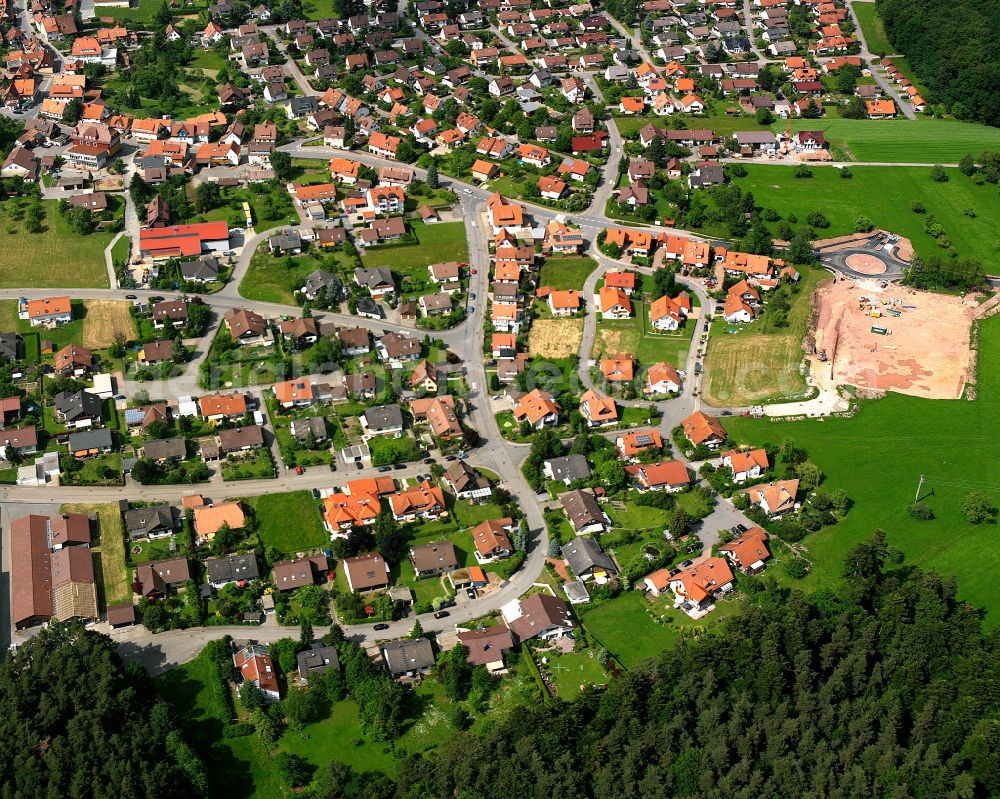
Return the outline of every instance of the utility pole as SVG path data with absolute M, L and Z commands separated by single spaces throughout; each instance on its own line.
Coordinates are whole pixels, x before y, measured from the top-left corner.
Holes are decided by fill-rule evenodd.
M 919 501 L 920 494 L 925 478 L 921 473 L 919 480 L 918 486 L 916 492 L 914 502 Z

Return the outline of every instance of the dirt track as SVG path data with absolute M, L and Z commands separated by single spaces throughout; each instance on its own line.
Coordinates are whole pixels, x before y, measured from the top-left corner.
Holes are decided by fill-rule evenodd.
M 821 287 L 817 293 L 819 312 L 816 339 L 817 351 L 825 349 L 830 360 L 825 363 L 815 362 L 813 367 L 831 382 L 882 391 L 891 391 L 934 399 L 953 399 L 961 397 L 970 363 L 969 332 L 976 305 L 961 298 L 916 291 L 893 285 L 881 290 L 878 282 L 840 280 Z M 861 296 L 873 299 L 883 315 L 875 319 L 858 306 Z M 917 306 L 912 309 L 900 309 L 899 317 L 889 316 L 887 302 L 892 300 L 901 305 Z M 888 336 L 872 332 L 873 325 L 889 329 Z

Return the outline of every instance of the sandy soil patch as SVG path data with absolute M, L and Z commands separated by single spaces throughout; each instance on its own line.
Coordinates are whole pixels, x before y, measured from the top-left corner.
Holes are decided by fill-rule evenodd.
M 115 343 L 116 337 L 124 341 L 136 338 L 136 330 L 134 322 L 129 312 L 130 303 L 123 301 L 92 300 L 85 301 L 86 313 L 83 326 L 82 345 L 92 349 L 103 349 Z
M 598 329 L 596 351 L 598 356 L 605 354 L 634 353 L 638 350 L 639 338 L 639 332 L 633 327 L 626 329 L 608 329 L 603 327 Z
M 911 290 L 894 284 L 882 289 L 877 281 L 840 280 L 820 287 L 816 294 L 819 310 L 816 333 L 816 351 L 825 350 L 829 359 L 825 364 L 814 359 L 814 368 L 823 378 L 864 389 L 896 392 L 933 399 L 953 399 L 961 397 L 971 360 L 969 333 L 976 306 L 972 300 Z M 872 332 L 873 327 L 886 328 L 889 334 L 882 335 Z M 876 308 L 882 315 L 876 318 L 870 315 L 870 308 Z M 890 307 L 899 311 L 898 317 L 889 313 Z
M 584 323 L 582 319 L 554 319 L 552 320 L 537 320 L 533 322 L 529 335 L 529 354 L 533 357 L 537 356 L 553 358 L 563 358 L 577 354 L 582 340 Z
M 868 275 L 878 275 L 886 272 L 886 265 L 884 261 L 876 256 L 857 253 L 848 256 L 845 260 L 846 265 L 859 274 Z

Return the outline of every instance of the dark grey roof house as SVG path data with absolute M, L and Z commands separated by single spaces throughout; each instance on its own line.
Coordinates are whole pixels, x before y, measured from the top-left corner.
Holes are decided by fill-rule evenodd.
M 393 641 L 382 646 L 382 654 L 388 670 L 393 677 L 412 676 L 428 672 L 433 666 L 435 661 L 432 647 L 430 641 L 424 638 Z
M 234 554 L 218 558 L 208 559 L 206 563 L 209 584 L 217 588 L 221 587 L 229 583 L 259 578 L 260 574 L 256 556 L 252 553 L 238 555 Z
M 304 684 L 308 682 L 309 678 L 326 672 L 332 669 L 339 670 L 339 662 L 336 648 L 332 646 L 322 646 L 315 643 L 312 648 L 298 653 L 297 658 L 299 681 Z
M 618 570 L 612 559 L 601 547 L 595 539 L 577 537 L 562 547 L 562 554 L 573 573 L 580 579 L 586 579 L 593 576 L 597 572 L 606 572 L 612 574 L 617 574 Z
M 125 512 L 124 521 L 128 535 L 133 538 L 152 538 L 170 535 L 175 530 L 175 523 L 173 510 L 168 504 L 150 507 L 132 509 Z

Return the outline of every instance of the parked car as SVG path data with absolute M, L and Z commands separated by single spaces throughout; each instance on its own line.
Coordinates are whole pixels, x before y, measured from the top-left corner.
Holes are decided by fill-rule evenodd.
M 329 464 L 329 469 L 332 473 L 337 471 L 337 466 L 336 461 L 332 460 Z
M 398 463 L 393 465 L 393 468 L 397 470 L 402 470 L 406 468 L 406 464 Z
M 357 470 L 363 470 L 363 463 L 360 461 L 356 461 L 355 464 Z
M 377 471 L 380 473 L 384 473 L 389 472 L 392 470 L 392 466 L 380 466 Z
M 389 629 L 390 624 L 384 623 L 378 623 L 374 625 L 374 630 L 378 631 L 385 630 Z
M 450 616 L 450 612 L 442 610 L 434 613 L 434 619 L 441 619 Z
M 741 523 L 741 524 L 736 525 L 736 529 L 741 533 L 744 533 L 748 531 L 748 530 L 747 526 Z
M 131 300 L 135 300 L 137 299 L 137 295 L 133 294 L 126 294 L 124 299 Z
M 733 415 L 731 411 L 727 410 L 723 410 L 721 413 L 722 416 L 729 416 Z
M 295 466 L 295 471 L 296 475 L 300 475 L 304 474 L 304 472 L 303 467 L 299 466 Z
M 434 459 L 428 457 L 423 460 L 424 465 L 430 465 L 434 463 Z
M 449 455 L 445 457 L 445 461 L 447 462 L 451 462 L 456 460 L 456 457 L 453 455 Z
M 691 560 L 685 560 L 678 565 L 682 568 L 687 568 L 693 565 L 693 561 Z

